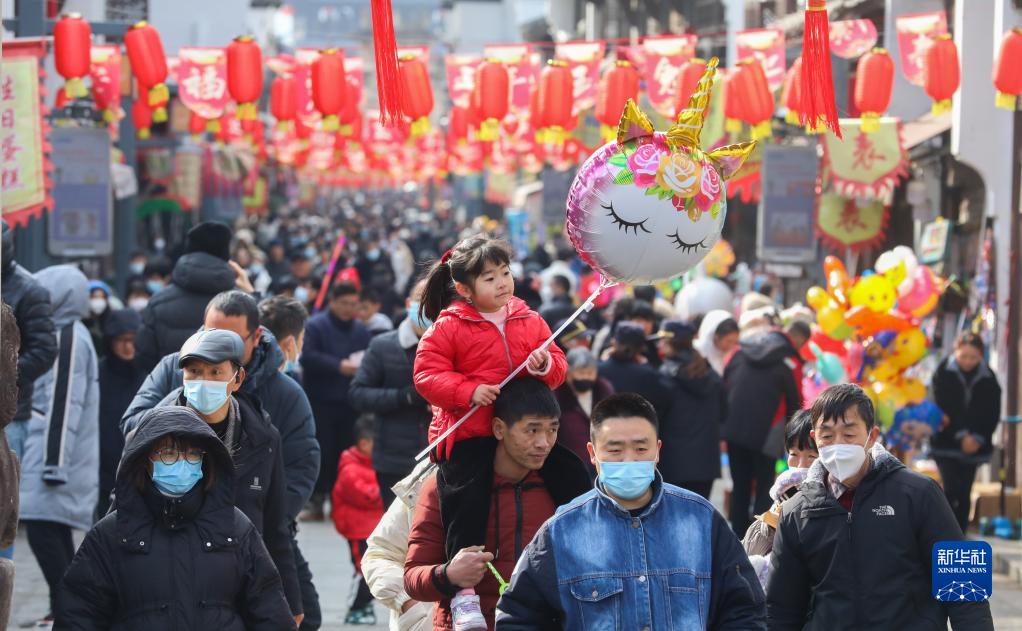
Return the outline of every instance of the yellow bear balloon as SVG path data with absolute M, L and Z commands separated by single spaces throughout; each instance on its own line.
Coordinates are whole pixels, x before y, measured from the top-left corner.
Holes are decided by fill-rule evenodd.
M 860 278 L 854 285 L 850 293 L 850 303 L 854 306 L 862 306 L 876 313 L 886 313 L 891 310 L 895 303 L 897 296 L 894 288 L 888 278 L 878 273 Z
M 903 370 L 916 363 L 925 356 L 927 348 L 927 341 L 925 336 L 917 327 L 899 332 L 892 342 L 888 352 L 887 362 L 899 370 Z

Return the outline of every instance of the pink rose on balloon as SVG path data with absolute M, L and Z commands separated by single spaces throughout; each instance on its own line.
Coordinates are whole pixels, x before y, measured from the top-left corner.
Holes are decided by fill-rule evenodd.
M 639 146 L 627 159 L 627 163 L 628 169 L 632 171 L 634 175 L 634 185 L 644 188 L 655 185 L 655 178 L 659 165 L 660 151 L 654 143 L 648 143 Z
M 701 176 L 701 188 L 699 193 L 695 198 L 695 202 L 699 209 L 703 211 L 708 211 L 719 198 L 722 190 L 722 185 L 720 176 L 717 170 L 710 165 L 704 164 Z

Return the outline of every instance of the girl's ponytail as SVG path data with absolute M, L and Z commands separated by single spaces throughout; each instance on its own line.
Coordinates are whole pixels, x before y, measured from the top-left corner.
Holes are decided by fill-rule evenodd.
M 454 286 L 449 261 L 452 252 L 448 250 L 432 267 L 426 275 L 419 310 L 420 318 L 425 318 L 435 322 L 441 311 L 449 305 L 457 296 Z

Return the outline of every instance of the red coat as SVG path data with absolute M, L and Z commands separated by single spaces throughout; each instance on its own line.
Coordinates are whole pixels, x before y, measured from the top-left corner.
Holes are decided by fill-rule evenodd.
M 372 467 L 370 456 L 362 453 L 354 446 L 341 453 L 335 485 L 332 491 L 332 515 L 337 531 L 349 541 L 366 540 L 385 513 L 375 472 Z
M 471 397 L 477 385 L 497 385 L 550 336 L 551 332 L 545 321 L 522 300 L 516 297 L 511 299 L 504 334 L 492 323 L 484 319 L 476 308 L 463 301 L 456 301 L 441 312 L 435 323 L 423 336 L 418 346 L 414 367 L 414 382 L 417 390 L 433 407 L 433 418 L 429 430 L 430 442 L 463 416 L 471 406 Z M 435 453 L 448 455 L 455 442 L 468 438 L 491 436 L 492 407 L 476 411 Z M 553 390 L 563 383 L 568 368 L 563 352 L 553 343 L 549 348 L 551 362 L 545 375 L 536 375 Z
M 538 472 L 531 472 L 518 484 L 494 475 L 493 498 L 487 523 L 485 549 L 498 556 L 492 563 L 505 581 L 509 581 L 518 557 L 545 521 L 555 513 L 555 503 Z M 404 573 L 405 590 L 412 599 L 423 602 L 438 602 L 434 615 L 433 629 L 437 631 L 453 630 L 449 598 L 439 590 L 431 574 L 446 561 L 444 529 L 441 519 L 440 504 L 435 475 L 431 477 L 423 484 L 415 511 L 409 537 Z M 480 597 L 481 608 L 489 629 L 493 629 L 499 585 L 493 575 L 488 571 L 474 589 Z M 497 532 L 497 515 L 500 519 L 499 538 Z

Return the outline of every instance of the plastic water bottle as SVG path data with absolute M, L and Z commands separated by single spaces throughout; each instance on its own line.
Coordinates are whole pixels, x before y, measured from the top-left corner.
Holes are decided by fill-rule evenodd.
M 451 601 L 451 608 L 454 631 L 486 631 L 487 627 L 485 619 L 481 611 L 480 599 L 472 588 L 460 590 Z

